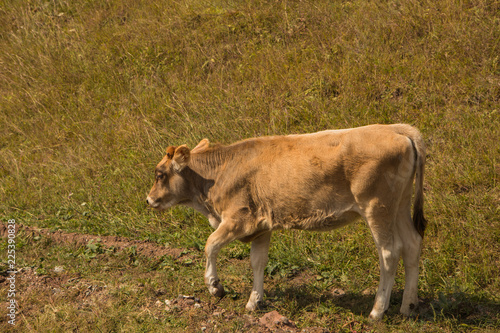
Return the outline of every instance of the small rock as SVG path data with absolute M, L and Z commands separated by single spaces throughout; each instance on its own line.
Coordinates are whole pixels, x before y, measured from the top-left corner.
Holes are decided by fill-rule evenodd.
M 60 273 L 64 272 L 64 267 L 62 266 L 57 266 L 54 268 L 54 272 L 56 273 Z
M 175 312 L 179 311 L 179 307 L 175 305 L 171 306 L 165 306 L 165 311 L 168 312 Z
M 158 297 L 159 296 L 165 295 L 167 292 L 167 290 L 163 288 L 161 288 L 155 291 L 155 295 Z
M 289 319 L 284 316 L 280 315 L 277 311 L 272 311 L 263 316 L 260 320 L 260 323 L 270 330 L 272 331 L 282 326 L 295 327 L 295 324 L 289 320 Z
M 339 288 L 334 288 L 331 292 L 334 297 L 336 297 L 340 298 L 345 296 L 346 295 L 345 291 Z
M 194 306 L 196 308 L 201 308 L 201 304 L 197 303 L 195 303 Z
M 162 302 L 159 300 L 158 299 L 155 303 L 156 306 L 158 307 L 162 305 Z
M 225 311 L 225 309 L 223 309 L 219 311 L 215 311 L 211 314 L 214 316 L 221 316 Z
M 170 306 L 171 306 L 172 302 L 171 301 L 167 299 L 167 300 L 164 301 L 165 305 Z
M 363 294 L 361 295 L 368 296 L 372 294 L 372 292 L 371 288 L 368 288 L 364 290 L 360 293 Z

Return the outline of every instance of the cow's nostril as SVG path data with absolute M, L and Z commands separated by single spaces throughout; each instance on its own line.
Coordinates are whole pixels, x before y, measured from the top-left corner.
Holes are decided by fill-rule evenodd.
M 151 207 L 156 208 L 158 207 L 159 203 L 158 204 L 159 199 L 151 198 L 153 197 L 148 196 L 146 200 L 146 201 Z

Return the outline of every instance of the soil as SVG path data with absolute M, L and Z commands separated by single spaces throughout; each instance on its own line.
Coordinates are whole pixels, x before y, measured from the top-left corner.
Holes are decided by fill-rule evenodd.
M 92 240 L 99 243 L 106 248 L 113 248 L 118 251 L 135 246 L 136 248 L 137 254 L 149 257 L 160 257 L 165 255 L 169 255 L 175 258 L 180 257 L 184 250 L 182 249 L 159 246 L 157 243 L 145 241 L 130 240 L 124 237 L 114 236 L 100 236 L 75 233 L 66 233 L 60 230 L 54 231 L 27 226 L 20 224 L 16 224 L 16 233 L 20 230 L 24 231 L 27 235 L 36 236 L 44 236 L 50 238 L 54 243 L 71 244 L 78 246 L 85 246 Z M 0 237 L 7 237 L 7 226 L 0 222 Z
M 213 332 L 218 330 L 216 323 L 237 318 L 243 321 L 244 331 L 249 332 L 263 333 L 272 332 L 294 333 L 301 332 L 318 333 L 327 331 L 321 328 L 306 328 L 300 329 L 289 319 L 275 311 L 260 315 L 260 319 L 254 314 L 240 314 L 232 312 L 217 306 L 217 302 L 211 303 L 203 302 L 199 299 L 192 296 L 179 295 L 176 299 L 164 300 L 163 293 L 158 289 L 156 302 L 148 302 L 155 311 L 162 311 L 165 315 L 172 314 L 178 315 L 185 313 L 189 315 L 197 312 L 204 318 L 199 329 L 204 332 Z M 86 311 L 95 308 L 96 303 L 106 303 L 112 301 L 106 285 L 95 281 L 90 281 L 73 274 L 68 274 L 63 267 L 53 269 L 56 274 L 39 275 L 33 267 L 22 267 L 17 274 L 19 286 L 23 291 L 23 296 L 28 298 L 34 295 L 39 299 L 54 299 L 60 297 L 70 300 L 77 305 L 78 310 Z M 111 236 L 99 236 L 58 231 L 54 231 L 16 224 L 16 232 L 23 231 L 28 237 L 43 236 L 58 244 L 70 244 L 74 246 L 85 246 L 92 240 L 107 248 L 113 247 L 117 252 L 135 246 L 138 255 L 150 257 L 158 257 L 169 255 L 182 262 L 185 257 L 183 249 L 165 247 L 152 242 L 131 240 L 123 237 Z M 39 312 L 41 304 L 35 303 L 23 305 L 22 313 L 28 316 Z M 0 222 L 0 237 L 7 237 L 7 226 Z M 0 288 L 8 288 L 8 282 L 5 276 L 0 276 Z M 29 323 L 25 321 L 26 328 L 32 330 Z M 0 327 L 4 324 L 0 319 Z

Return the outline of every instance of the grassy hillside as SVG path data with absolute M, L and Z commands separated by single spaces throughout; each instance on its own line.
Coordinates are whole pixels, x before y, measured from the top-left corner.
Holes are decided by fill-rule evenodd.
M 158 1 L 116 0 L 72 1 L 0 0 L 0 219 L 53 230 L 127 237 L 191 250 L 195 265 L 165 272 L 173 263 L 155 268 L 153 274 L 166 276 L 154 283 L 172 293 L 195 293 L 210 300 L 203 286 L 203 245 L 211 230 L 206 220 L 190 209 L 176 208 L 163 214 L 150 211 L 144 201 L 153 180 L 153 170 L 168 145 L 186 143 L 192 148 L 203 138 L 225 143 L 253 136 L 308 132 L 334 128 L 345 128 L 375 123 L 407 122 L 421 129 L 429 151 L 425 185 L 425 209 L 429 224 L 421 260 L 420 296 L 425 310 L 417 320 L 408 322 L 396 315 L 404 282 L 402 269 L 398 272 L 392 313 L 381 326 L 370 326 L 366 321 L 378 280 L 378 262 L 371 236 L 362 222 L 328 234 L 283 232 L 274 237 L 265 281 L 269 302 L 301 327 L 320 326 L 333 331 L 354 322 L 365 330 L 492 330 L 500 328 L 500 184 L 500 2 L 493 0 L 465 1 L 256 1 Z M 27 312 L 21 325 L 39 330 L 69 329 L 68 322 L 78 322 L 80 328 L 94 329 L 98 322 L 102 331 L 191 327 L 188 320 L 173 321 L 170 315 L 142 322 L 132 315 L 142 313 L 140 299 L 154 296 L 139 294 L 135 305 L 106 305 L 89 320 L 80 322 L 65 301 L 54 306 L 66 316 L 49 317 L 50 310 Z M 247 245 L 231 244 L 221 255 L 221 262 L 243 261 L 221 271 L 221 279 L 242 296 L 224 300 L 223 306 L 241 315 L 251 284 Z M 47 275 L 56 264 L 51 248 L 21 234 L 17 263 L 39 269 Z M 346 303 L 323 297 L 334 287 L 350 291 Z M 74 271 L 90 279 L 100 279 L 99 270 L 82 266 Z M 288 284 L 296 276 L 311 277 L 298 286 Z M 6 240 L 2 240 L 0 258 L 6 263 Z M 221 323 L 222 331 L 237 330 L 234 325 Z M 70 266 L 75 264 L 66 257 L 57 259 Z M 70 254 L 79 250 L 66 248 L 59 251 Z M 123 284 L 137 282 L 131 274 Z M 95 258 L 85 258 L 97 267 Z M 3 311 L 0 325 L 6 325 Z M 289 292 L 297 289 L 302 297 Z M 0 291 L 0 303 L 6 299 Z

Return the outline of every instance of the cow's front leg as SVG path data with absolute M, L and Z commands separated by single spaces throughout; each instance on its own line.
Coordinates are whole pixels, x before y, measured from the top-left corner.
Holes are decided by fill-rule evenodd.
M 235 239 L 236 234 L 228 224 L 221 223 L 216 231 L 211 234 L 207 240 L 205 248 L 206 261 L 205 281 L 210 293 L 215 296 L 220 297 L 224 296 L 224 289 L 219 280 L 217 273 L 216 262 L 219 251 L 220 252 L 221 248 Z
M 268 252 L 270 243 L 271 233 L 272 232 L 268 232 L 253 240 L 251 248 L 251 262 L 253 273 L 254 278 L 252 291 L 250 297 L 246 306 L 246 310 L 251 311 L 255 311 L 259 307 L 259 303 L 263 302 L 264 292 L 263 284 L 264 282 L 264 271 L 268 261 Z

